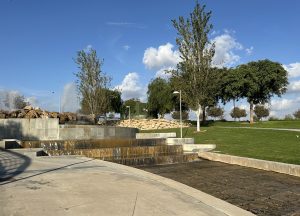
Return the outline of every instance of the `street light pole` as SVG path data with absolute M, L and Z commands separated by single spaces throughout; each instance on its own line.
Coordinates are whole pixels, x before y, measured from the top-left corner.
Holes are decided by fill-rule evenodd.
M 61 96 L 59 93 L 59 99 L 58 112 L 61 113 Z M 54 95 L 56 92 L 54 91 L 50 92 Z
M 181 97 L 181 89 L 178 93 L 178 91 L 175 91 L 172 93 L 177 94 L 179 93 L 180 99 L 180 134 L 181 136 L 180 137 L 182 138 L 182 104 L 181 100 L 182 102 Z
M 130 110 L 130 106 L 127 106 L 125 107 L 129 109 L 129 125 L 131 125 L 131 121 Z

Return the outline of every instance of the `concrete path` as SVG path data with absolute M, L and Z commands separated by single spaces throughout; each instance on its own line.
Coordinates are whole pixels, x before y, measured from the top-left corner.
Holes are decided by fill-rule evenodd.
M 135 215 L 158 215 L 162 216 L 167 215 L 212 215 L 216 216 L 227 215 L 252 215 L 252 214 L 228 203 L 178 182 L 137 169 L 121 165 L 83 157 L 66 156 L 64 157 L 34 157 L 30 150 L 20 150 L 12 152 L 0 150 L 1 154 L 0 163 L 1 161 L 0 177 L 6 175 L 0 182 L 0 215 L 28 215 L 32 216 L 39 215 L 53 215 L 57 216 L 62 215 L 126 215 L 130 216 Z M 18 162 L 18 154 L 21 158 Z
M 222 126 L 217 126 L 215 127 L 224 128 L 237 128 L 241 129 L 239 128 L 246 129 L 252 129 L 267 130 L 274 130 L 285 131 L 289 131 L 300 132 L 300 129 L 284 128 L 267 128 L 251 127 L 238 127 Z

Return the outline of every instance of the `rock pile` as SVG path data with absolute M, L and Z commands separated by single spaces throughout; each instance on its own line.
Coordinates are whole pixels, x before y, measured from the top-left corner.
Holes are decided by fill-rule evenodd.
M 0 110 L 0 118 L 30 118 L 28 119 L 37 118 L 59 118 L 59 123 L 62 124 L 69 121 L 76 121 L 77 117 L 78 116 L 74 113 L 67 112 L 63 113 L 53 112 L 49 112 L 41 109 L 37 107 L 35 108 L 31 106 L 27 106 L 23 108 L 23 109 L 11 111 L 11 112 Z
M 172 121 L 164 119 L 131 119 L 130 121 L 128 120 L 123 120 L 116 126 L 123 127 L 132 127 L 137 128 L 141 130 L 161 129 L 174 128 L 180 128 L 180 123 L 177 121 Z M 192 126 L 189 124 L 183 123 L 183 127 L 187 127 Z

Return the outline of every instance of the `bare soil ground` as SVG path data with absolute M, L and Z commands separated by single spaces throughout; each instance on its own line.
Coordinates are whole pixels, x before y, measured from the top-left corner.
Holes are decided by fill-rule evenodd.
M 167 165 L 160 165 L 148 167 L 139 167 L 140 169 L 172 179 L 190 186 L 233 204 L 258 215 L 270 215 L 274 216 L 279 215 L 300 216 L 300 178 L 292 176 L 245 167 L 217 162 L 203 160 L 197 162 L 177 164 Z

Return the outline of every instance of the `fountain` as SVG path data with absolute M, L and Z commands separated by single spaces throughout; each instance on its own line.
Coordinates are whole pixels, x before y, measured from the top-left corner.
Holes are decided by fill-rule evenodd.
M 2 119 L 0 122 L 0 137 L 3 141 L 0 142 L 0 147 L 11 148 L 21 147 L 22 148 L 42 148 L 38 153 L 40 156 L 47 155 L 51 156 L 68 155 L 78 155 L 134 166 L 160 164 L 186 162 L 192 161 L 197 159 L 198 155 L 192 152 L 188 154 L 184 154 L 184 145 L 176 141 L 170 145 L 169 137 L 174 140 L 176 136 L 176 133 L 162 134 L 158 133 L 154 134 L 138 134 L 138 129 L 134 128 L 117 127 L 109 126 L 87 125 L 59 125 L 58 119 Z
M 50 156 L 71 155 L 80 155 L 92 158 L 133 166 L 176 163 L 189 162 L 197 159 L 198 155 L 194 153 L 184 154 L 182 145 L 167 145 L 165 139 L 99 139 L 97 140 L 61 140 L 39 141 L 21 141 L 21 147 L 26 148 L 42 148 L 45 153 Z

